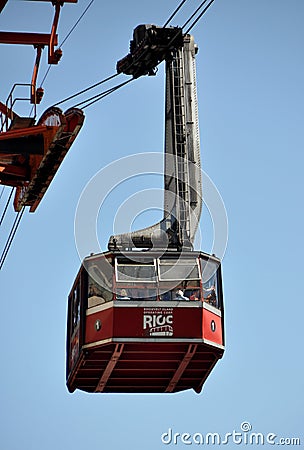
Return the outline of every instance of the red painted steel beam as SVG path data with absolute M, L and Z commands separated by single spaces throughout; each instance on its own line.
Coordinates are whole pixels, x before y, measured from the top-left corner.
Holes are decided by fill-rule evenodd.
M 38 72 L 39 67 L 41 58 L 42 50 L 42 46 L 37 46 L 37 51 L 35 63 L 32 76 L 31 85 L 31 102 L 32 104 L 36 104 L 37 103 L 36 88 L 36 84 Z
M 77 362 L 72 370 L 68 375 L 68 378 L 67 383 L 70 390 L 70 388 L 73 389 L 69 392 L 75 392 L 73 391 L 77 388 L 73 385 L 75 384 L 75 380 L 77 376 L 79 370 L 82 366 L 84 359 L 84 355 L 85 354 L 81 353 Z
M 50 44 L 51 34 L 36 33 L 14 32 L 6 32 L 0 31 L 0 43 L 7 44 L 12 44 L 35 45 L 41 45 L 45 46 Z M 54 45 L 58 45 L 58 36 L 57 33 L 54 37 Z
M 181 378 L 186 368 L 191 360 L 197 349 L 197 344 L 190 344 L 186 353 L 184 357 L 179 366 L 175 372 L 166 389 L 165 392 L 170 393 L 168 392 L 173 392 L 177 384 Z
M 46 1 L 57 4 L 72 3 L 77 3 L 78 0 L 31 0 L 34 1 Z M 5 6 L 8 1 L 9 0 L 0 0 L 0 13 L 1 13 Z
M 217 362 L 218 362 L 219 358 L 221 358 L 220 354 L 213 353 L 214 358 L 211 362 L 207 371 L 204 378 L 201 381 L 199 385 L 195 390 L 198 393 L 200 393 L 202 389 L 202 387 L 204 383 L 210 374 Z
M 13 118 L 19 116 L 17 114 L 13 112 L 13 110 L 9 108 L 4 104 L 1 101 L 0 103 L 0 113 L 1 113 L 7 116 L 11 120 L 15 119 Z
M 58 44 L 55 43 L 56 37 L 56 32 L 58 24 L 60 12 L 61 4 L 57 2 L 54 6 L 55 6 L 55 13 L 52 26 L 51 32 L 49 49 L 48 62 L 50 64 L 57 64 L 62 54 L 61 52 L 57 51 L 57 54 L 54 50 L 54 46 Z
M 8 180 L 8 181 L 6 180 L 4 181 L 0 179 L 0 186 L 7 186 L 17 188 L 19 188 L 22 183 L 19 182 L 21 181 L 15 182 L 17 181 Z
M 54 4 L 55 3 L 56 5 L 56 3 L 60 4 L 69 3 L 77 3 L 78 0 L 30 0 L 33 1 L 46 1 L 50 2 Z
M 110 360 L 107 365 L 107 366 L 104 371 L 102 376 L 99 381 L 95 390 L 95 392 L 101 392 L 103 391 L 110 376 L 117 362 L 120 357 L 124 347 L 124 344 L 116 344 L 116 345 Z
M 6 165 L 0 164 L 0 176 L 1 178 L 1 173 L 8 175 L 19 176 L 17 177 L 25 178 L 27 174 L 28 171 L 26 167 L 22 166 L 16 166 L 8 164 Z
M 26 137 L 32 135 L 36 135 L 40 134 L 44 135 L 48 130 L 53 129 L 58 129 L 58 126 L 51 126 L 53 127 L 42 125 L 37 125 L 37 126 L 25 128 L 18 129 L 0 133 L 0 141 L 3 140 L 12 139 L 22 137 Z

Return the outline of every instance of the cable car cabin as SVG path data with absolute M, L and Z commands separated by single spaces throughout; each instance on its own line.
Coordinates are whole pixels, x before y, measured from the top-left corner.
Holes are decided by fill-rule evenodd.
M 176 392 L 192 388 L 199 394 L 207 377 L 224 351 L 224 332 L 221 272 L 220 261 L 215 257 L 199 252 L 167 252 L 160 255 L 155 252 L 129 251 L 124 253 L 116 252 L 108 252 L 91 256 L 85 259 L 75 281 L 68 299 L 67 352 L 67 386 L 70 392 L 78 389 L 88 392 L 153 393 Z

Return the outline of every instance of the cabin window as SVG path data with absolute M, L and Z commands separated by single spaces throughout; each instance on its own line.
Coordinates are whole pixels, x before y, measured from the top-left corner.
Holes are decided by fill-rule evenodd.
M 80 321 L 80 282 L 78 282 L 78 283 L 74 288 L 72 292 L 72 334 L 78 325 Z
M 116 282 L 124 282 L 128 281 L 136 283 L 156 283 L 156 274 L 155 265 L 151 264 L 125 264 L 117 263 L 116 268 Z
M 192 260 L 180 260 L 176 261 L 168 260 L 159 260 L 159 279 L 165 281 L 179 281 L 184 280 L 189 281 L 200 280 L 200 274 L 198 262 L 197 260 Z
M 116 292 L 116 300 L 127 300 L 150 301 L 157 301 L 157 291 L 156 286 L 154 287 L 150 285 L 148 286 L 137 286 L 123 285 L 124 287 L 117 285 Z
M 199 283 L 192 283 L 198 286 L 187 286 L 185 289 L 182 284 L 170 290 L 166 290 L 165 286 L 161 286 L 161 290 L 160 299 L 163 301 L 200 301 L 202 298 L 201 291 Z
M 113 300 L 112 282 L 113 270 L 108 261 L 104 259 L 105 260 L 93 261 L 89 262 L 87 267 L 88 275 L 88 308 L 96 306 Z
M 160 299 L 164 301 L 186 301 L 199 300 L 201 299 L 200 278 L 200 268 L 197 259 L 179 259 L 177 262 L 169 259 L 162 259 L 158 261 L 159 284 L 160 294 Z
M 138 263 L 128 264 L 124 261 L 117 260 L 115 269 L 116 287 L 116 300 L 136 300 L 153 301 L 157 300 L 157 283 L 156 266 L 152 262 L 143 264 Z
M 220 307 L 219 301 L 218 282 L 218 278 L 217 273 L 219 266 L 219 264 L 213 261 L 201 260 L 202 269 L 203 287 L 203 300 L 216 308 Z
M 81 290 L 80 278 L 79 277 L 77 283 L 75 284 L 69 297 L 70 319 L 70 329 L 69 344 L 70 348 L 69 353 L 69 370 L 73 367 L 79 355 L 79 342 L 80 316 L 81 300 L 80 296 Z

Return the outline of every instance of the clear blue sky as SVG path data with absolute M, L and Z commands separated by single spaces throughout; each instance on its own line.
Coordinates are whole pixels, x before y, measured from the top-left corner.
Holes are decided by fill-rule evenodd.
M 281 437 L 299 437 L 304 444 L 303 421 L 304 364 L 303 359 L 303 296 L 301 282 L 303 278 L 303 187 L 304 141 L 303 136 L 304 96 L 303 27 L 304 5 L 303 0 L 216 0 L 206 15 L 192 31 L 200 50 L 197 59 L 197 72 L 203 169 L 212 179 L 223 197 L 229 221 L 229 241 L 223 262 L 227 350 L 198 396 L 193 391 L 172 395 L 91 395 L 79 392 L 68 394 L 65 384 L 66 299 L 80 264 L 74 240 L 74 218 L 78 200 L 86 184 L 98 170 L 119 158 L 140 152 L 163 151 L 164 78 L 161 66 L 158 76 L 140 79 L 87 109 L 85 124 L 35 214 L 25 214 L 0 277 L 1 297 L 0 448 L 4 450 L 122 449 L 151 450 L 166 448 L 159 437 L 171 427 L 175 432 L 226 433 L 239 429 L 242 421 L 249 421 L 254 432 L 274 433 Z M 143 23 L 163 24 L 178 4 L 175 0 L 113 2 L 95 1 L 83 19 L 63 47 L 64 56 L 58 66 L 52 67 L 44 84 L 45 95 L 37 116 L 53 103 L 114 73 L 117 60 L 126 55 L 134 26 Z M 47 3 L 10 0 L 0 16 L 0 30 L 49 32 L 54 9 Z M 0 45 L 1 71 L 0 100 L 5 101 L 14 82 L 30 82 L 34 56 L 32 47 Z M 115 210 L 124 192 L 122 187 L 116 191 L 99 219 L 99 237 L 104 250 L 111 230 Z M 89 0 L 79 0 L 78 4 L 64 5 L 59 26 L 59 40 L 63 39 L 88 4 Z M 140 177 L 124 190 L 126 197 L 140 188 L 162 188 L 161 177 Z M 189 0 L 172 24 L 181 26 L 200 2 Z M 202 225 L 204 249 L 210 241 L 211 228 L 208 217 Z M 12 208 L 1 231 L 1 244 L 13 218 Z M 40 72 L 40 81 L 47 68 L 45 51 Z M 153 222 L 149 215 L 142 219 L 148 225 Z M 182 443 L 166 447 L 185 448 Z

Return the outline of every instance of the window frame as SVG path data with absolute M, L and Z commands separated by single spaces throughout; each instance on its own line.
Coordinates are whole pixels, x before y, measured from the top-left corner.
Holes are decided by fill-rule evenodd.
M 158 278 L 156 262 L 155 258 L 153 258 L 153 264 L 151 263 L 133 263 L 133 262 L 129 264 L 124 262 L 120 262 L 116 257 L 115 259 L 115 266 L 114 270 L 115 270 L 114 276 L 116 284 L 123 284 L 127 285 L 128 283 L 149 284 L 155 284 L 155 285 L 157 289 L 158 282 Z M 117 267 L 121 265 L 122 266 L 129 266 L 129 267 L 133 266 L 137 267 L 142 266 L 140 267 L 145 266 L 154 267 L 154 274 L 155 278 L 154 280 L 140 279 L 132 278 L 132 281 L 127 279 L 121 280 L 118 279 L 118 274 L 119 272 Z
M 163 278 L 161 274 L 160 265 L 166 266 L 167 265 L 172 267 L 176 261 L 173 261 L 169 259 L 171 258 L 165 259 L 159 258 L 157 259 L 158 269 L 158 281 L 159 283 L 164 282 L 168 282 L 181 281 L 179 282 L 185 281 L 189 282 L 194 281 L 200 281 L 201 279 L 201 268 L 200 264 L 199 259 L 197 256 L 195 259 L 195 265 L 193 265 L 193 269 L 196 266 L 198 270 L 198 277 L 184 278 L 186 279 L 180 280 L 180 278 Z M 183 261 L 182 257 L 178 262 L 180 264 L 187 260 L 185 259 Z M 168 264 L 167 262 L 162 264 L 163 261 L 168 261 Z M 189 257 L 188 261 L 190 261 Z M 188 264 L 183 264 L 186 265 Z

